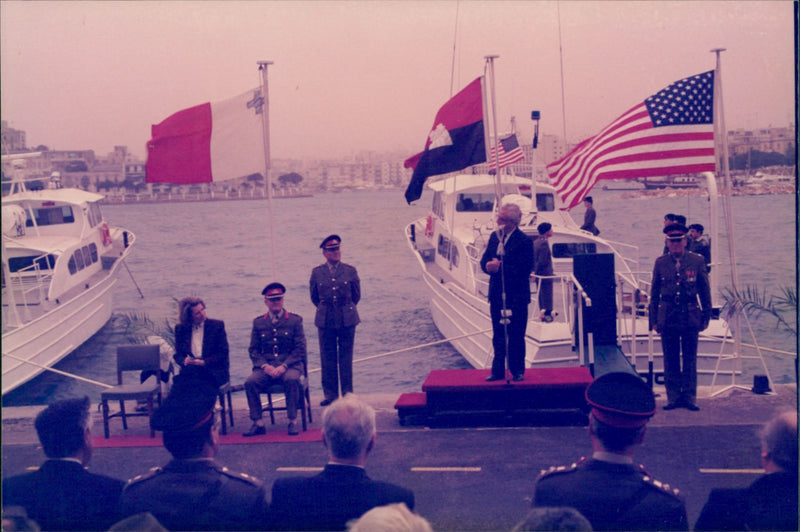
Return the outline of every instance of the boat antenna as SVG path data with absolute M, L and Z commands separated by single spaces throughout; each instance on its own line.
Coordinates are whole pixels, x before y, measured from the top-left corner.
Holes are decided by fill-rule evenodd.
M 269 215 L 270 240 L 271 250 L 270 256 L 271 260 L 271 267 L 270 278 L 273 278 L 276 272 L 275 261 L 275 245 L 273 215 L 272 189 L 271 174 L 270 139 L 269 122 L 269 103 L 267 70 L 269 65 L 274 63 L 271 61 L 257 61 L 259 72 L 260 70 L 261 92 L 263 100 L 262 111 L 261 115 L 262 119 L 262 135 L 264 147 L 265 180 L 267 191 Z
M 560 6 L 560 2 L 556 2 L 557 10 L 558 31 L 559 47 L 560 74 L 561 88 L 562 112 L 562 125 L 564 142 L 567 143 L 566 115 L 565 106 L 565 99 L 563 61 L 563 50 L 561 28 Z
M 452 98 L 453 94 L 454 79 L 455 67 L 456 55 L 457 37 L 458 23 L 459 3 L 460 2 L 456 1 L 456 11 L 454 32 L 451 71 L 450 98 Z

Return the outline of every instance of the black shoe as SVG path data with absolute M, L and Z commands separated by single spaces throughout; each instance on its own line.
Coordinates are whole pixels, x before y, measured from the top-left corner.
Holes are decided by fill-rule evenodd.
M 494 375 L 490 375 L 484 380 L 487 382 L 491 382 L 498 381 L 503 379 L 503 377 L 496 376 Z
M 295 420 L 291 420 L 289 423 L 288 428 L 288 434 L 293 436 L 299 434 L 299 429 Z
M 663 410 L 667 411 L 676 409 L 677 408 L 680 406 L 677 402 L 673 403 L 669 403 L 664 406 L 663 405 Z
M 696 404 L 690 401 L 686 401 L 685 403 L 684 401 L 684 407 L 689 410 L 692 411 L 698 411 L 701 409 Z
M 245 437 L 250 437 L 258 435 L 262 435 L 266 434 L 266 430 L 265 426 L 259 425 L 254 423 L 248 431 L 242 434 Z
M 524 376 L 523 374 L 513 375 L 512 381 L 519 382 L 524 380 Z
M 333 401 L 328 399 L 325 399 L 320 402 L 320 406 L 326 406 L 330 405 Z

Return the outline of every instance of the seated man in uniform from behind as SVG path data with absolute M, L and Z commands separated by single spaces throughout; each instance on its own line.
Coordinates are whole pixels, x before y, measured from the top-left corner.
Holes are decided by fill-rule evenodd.
M 589 427 L 593 451 L 592 458 L 584 458 L 569 466 L 553 467 L 543 473 L 536 482 L 533 507 L 573 507 L 591 523 L 593 530 L 630 530 L 645 531 L 688 530 L 686 509 L 676 490 L 652 478 L 641 465 L 634 465 L 633 458 L 634 450 L 642 443 L 647 422 L 655 414 L 655 401 L 652 391 L 639 377 L 631 373 L 608 373 L 596 378 L 586 391 L 586 399 L 591 408 Z
M 164 468 L 155 468 L 148 473 L 131 479 L 125 487 L 122 497 L 123 512 L 128 515 L 150 512 L 167 530 L 263 530 L 268 516 L 268 506 L 265 489 L 259 480 L 246 474 L 233 472 L 215 462 L 219 441 L 214 409 L 219 389 L 210 374 L 192 372 L 176 376 L 170 393 L 151 418 L 152 429 L 163 431 L 163 444 L 174 458 Z
M 761 431 L 761 458 L 766 474 L 760 477 L 748 487 L 743 489 L 716 489 L 712 490 L 695 526 L 695 530 L 733 531 L 744 530 L 800 530 L 798 523 L 798 436 L 797 411 L 789 411 L 776 416 L 765 425 Z
M 90 402 L 88 397 L 56 401 L 38 414 L 35 420 L 35 427 L 44 452 L 48 459 L 37 471 L 5 479 L 2 484 L 4 518 L 9 507 L 21 507 L 25 509 L 28 518 L 33 520 L 44 530 L 106 530 L 121 517 L 119 503 L 124 481 L 88 472 L 86 468 L 92 456 L 92 444 Z

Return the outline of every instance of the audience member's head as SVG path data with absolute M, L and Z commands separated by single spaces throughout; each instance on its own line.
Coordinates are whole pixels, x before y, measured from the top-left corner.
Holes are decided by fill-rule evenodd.
M 586 399 L 591 409 L 589 430 L 595 444 L 600 446 L 605 451 L 619 453 L 632 453 L 633 447 L 642 441 L 647 422 L 655 414 L 655 401 L 652 391 L 639 377 L 631 373 L 622 372 L 606 373 L 595 379 L 586 391 Z
M 521 223 L 522 212 L 519 206 L 513 203 L 506 203 L 499 208 L 498 216 L 509 220 L 513 225 L 517 226 Z
M 703 235 L 704 229 L 704 225 L 697 223 L 688 226 L 689 236 L 695 239 L 701 235 Z
M 153 414 L 150 421 L 151 427 L 155 430 L 163 431 L 163 445 L 177 459 L 188 459 L 202 457 L 212 457 L 216 454 L 218 443 L 218 435 L 216 431 L 214 407 L 216 402 L 218 390 L 209 372 L 182 371 L 175 379 L 169 394 L 161 405 Z
M 91 454 L 91 418 L 89 413 L 90 401 L 88 397 L 77 399 L 69 399 L 56 401 L 38 414 L 35 420 L 35 426 L 39 440 L 47 457 L 52 459 L 72 457 L 79 458 L 84 465 L 88 464 Z
M 774 472 L 778 470 L 798 472 L 798 416 L 796 411 L 788 411 L 776 416 L 766 423 L 760 432 L 762 447 L 762 458 L 766 472 Z
M 132 515 L 114 524 L 109 530 L 109 532 L 168 532 L 150 512 L 145 512 Z
M 348 532 L 433 532 L 432 528 L 426 519 L 413 512 L 403 503 L 395 503 L 387 505 L 376 507 L 363 514 L 359 519 L 348 522 Z
M 542 223 L 537 226 L 537 230 L 540 235 L 545 235 L 552 230 L 552 225 L 549 223 L 545 222 L 543 223 Z
M 0 529 L 5 532 L 39 532 L 42 528 L 33 520 L 28 518 L 26 509 L 20 506 L 8 506 L 2 508 L 2 526 Z
M 342 461 L 363 462 L 373 445 L 376 432 L 375 417 L 375 411 L 353 394 L 349 393 L 333 402 L 323 413 L 322 417 L 324 442 L 332 458 Z
M 206 307 L 203 300 L 198 297 L 189 296 L 181 299 L 178 304 L 179 310 L 179 315 L 178 320 L 181 325 L 189 326 L 199 320 L 201 322 L 205 319 L 205 315 L 202 316 L 202 320 L 195 316 L 195 311 L 204 311 Z
M 578 511 L 569 507 L 536 507 L 531 509 L 526 518 L 514 527 L 512 532 L 545 531 L 592 531 L 591 523 Z

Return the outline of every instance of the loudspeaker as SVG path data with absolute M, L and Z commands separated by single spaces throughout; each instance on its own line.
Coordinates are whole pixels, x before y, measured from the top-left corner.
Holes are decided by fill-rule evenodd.
M 591 299 L 592 306 L 588 308 L 583 305 L 585 332 L 593 332 L 594 345 L 617 345 L 616 316 L 616 284 L 613 254 L 579 254 L 573 256 L 573 273 Z

